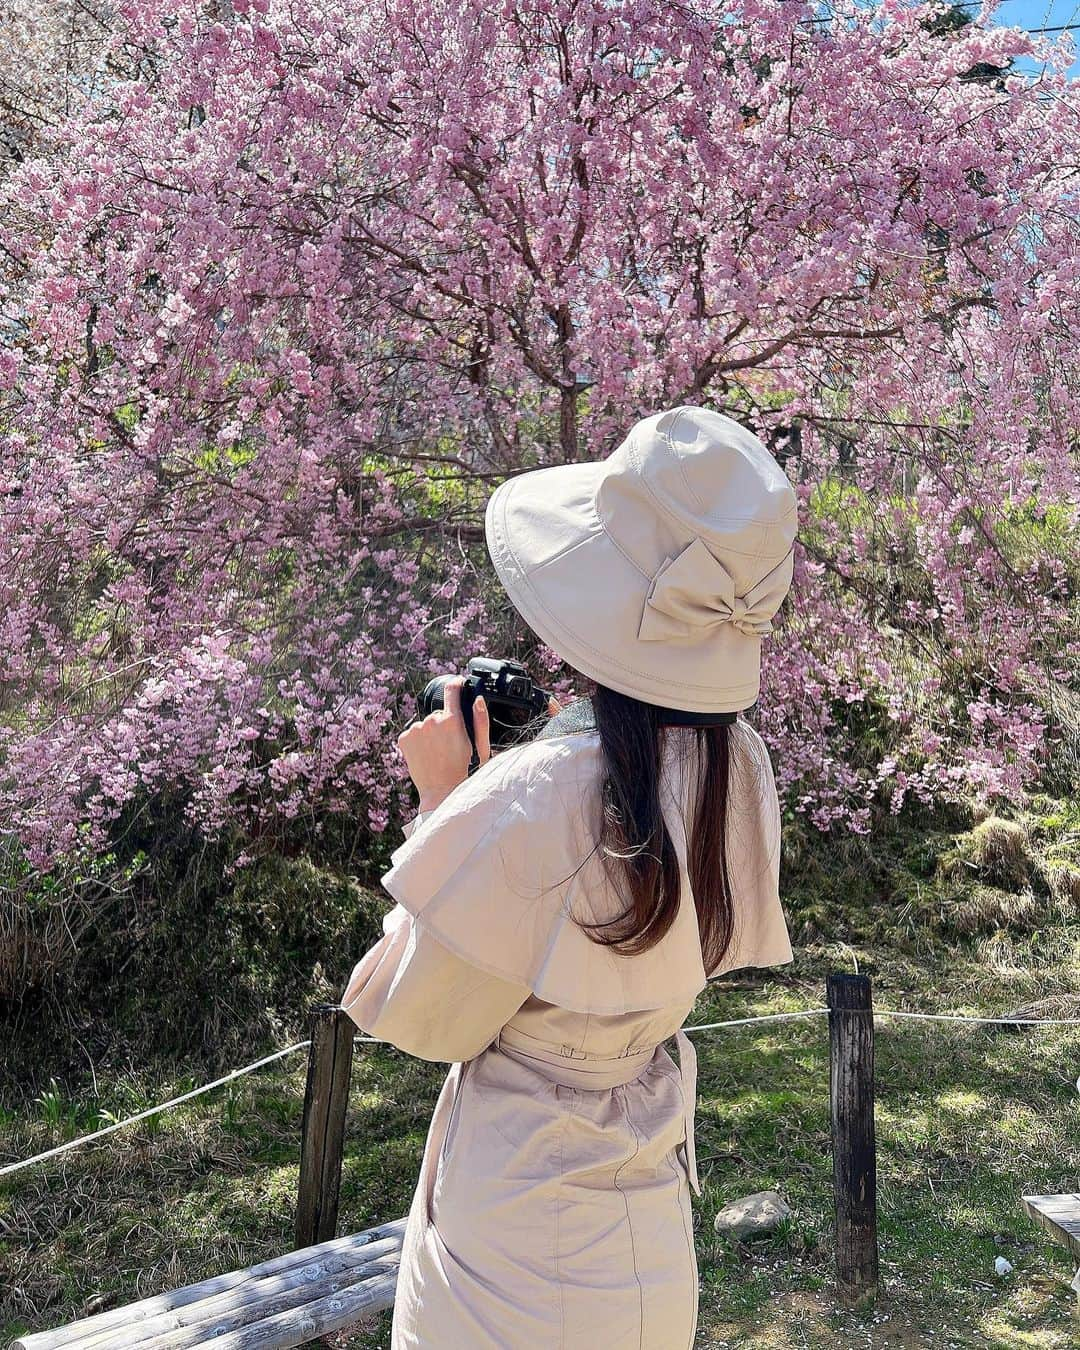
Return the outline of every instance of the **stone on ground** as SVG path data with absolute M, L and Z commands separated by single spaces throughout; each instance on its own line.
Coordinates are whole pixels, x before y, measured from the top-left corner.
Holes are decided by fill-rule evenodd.
M 714 1222 L 715 1231 L 739 1240 L 773 1232 L 784 1219 L 791 1217 L 792 1211 L 776 1190 L 768 1190 L 749 1195 L 730 1202 L 719 1211 Z

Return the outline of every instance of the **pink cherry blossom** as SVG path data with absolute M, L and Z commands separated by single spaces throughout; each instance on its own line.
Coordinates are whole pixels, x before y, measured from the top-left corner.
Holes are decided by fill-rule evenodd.
M 238 828 L 265 842 L 287 820 L 342 812 L 379 831 L 407 799 L 394 739 L 430 673 L 512 644 L 512 621 L 485 564 L 481 523 L 486 493 L 509 472 L 607 455 L 639 415 L 690 400 L 728 411 L 765 438 L 796 485 L 802 520 L 792 594 L 765 654 L 759 717 L 786 804 L 824 829 L 868 830 L 875 807 L 961 795 L 1014 799 L 1035 781 L 1061 733 L 1057 709 L 1075 700 L 1080 298 L 1075 170 L 1080 144 L 1080 94 L 1065 76 L 1071 48 L 983 20 L 941 33 L 930 4 L 835 5 L 828 21 L 810 4 L 655 0 L 408 0 L 122 0 L 81 65 L 55 62 L 25 90 L 27 136 L 0 190 L 0 814 L 36 866 L 103 843 L 126 804 L 162 790 L 180 791 L 202 829 Z M 1009 75 L 1011 59 L 1036 51 L 1051 62 L 1037 83 Z M 565 695 L 574 680 L 540 649 L 535 672 Z M 23 10 L 28 43 L 50 44 L 41 5 Z

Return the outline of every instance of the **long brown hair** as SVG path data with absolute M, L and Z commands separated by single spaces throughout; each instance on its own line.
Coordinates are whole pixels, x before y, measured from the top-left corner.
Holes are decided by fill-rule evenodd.
M 734 914 L 727 862 L 725 829 L 729 784 L 730 724 L 688 727 L 664 726 L 664 709 L 596 684 L 590 695 L 604 760 L 601 794 L 602 813 L 598 846 L 604 864 L 629 897 L 623 913 L 608 921 L 581 924 L 593 940 L 628 955 L 644 952 L 660 941 L 675 920 L 681 898 L 680 864 L 662 814 L 660 790 L 665 740 L 671 734 L 684 735 L 697 767 L 697 782 L 691 784 L 692 823 L 687 821 L 687 869 L 695 903 L 705 971 L 714 971 L 733 940 Z

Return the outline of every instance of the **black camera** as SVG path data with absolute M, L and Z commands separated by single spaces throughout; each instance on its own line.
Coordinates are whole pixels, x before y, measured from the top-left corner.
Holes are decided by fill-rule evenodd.
M 490 740 L 493 748 L 507 745 L 520 739 L 523 728 L 534 719 L 547 712 L 551 695 L 545 690 L 536 685 L 523 666 L 514 661 L 477 657 L 469 660 L 461 693 L 461 709 L 469 737 L 475 747 L 472 710 L 475 698 L 483 694 L 489 712 Z M 445 686 L 454 676 L 445 675 L 434 678 L 427 684 L 418 700 L 418 709 L 421 717 L 444 707 Z

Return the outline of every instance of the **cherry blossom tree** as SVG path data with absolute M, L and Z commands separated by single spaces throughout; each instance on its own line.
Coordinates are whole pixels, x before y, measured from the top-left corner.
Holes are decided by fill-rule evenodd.
M 0 219 L 4 271 L 0 473 L 0 808 L 36 866 L 103 841 L 123 810 L 169 788 L 208 831 L 231 825 L 265 841 L 284 819 L 350 811 L 383 828 L 404 791 L 392 734 L 411 716 L 410 690 L 476 651 L 509 651 L 514 628 L 485 565 L 480 515 L 489 488 L 508 472 L 608 454 L 637 416 L 684 401 L 709 403 L 758 430 L 796 483 L 803 515 L 792 594 L 766 653 L 759 716 L 788 805 L 821 826 L 867 830 L 875 802 L 1018 795 L 1035 779 L 1076 703 L 1077 500 L 1080 97 L 1065 77 L 1070 50 L 983 19 L 953 30 L 935 6 L 635 0 L 308 0 L 128 0 L 115 6 L 106 83 L 8 177 Z M 1012 58 L 1037 51 L 1051 62 L 1038 82 L 1009 73 Z M 538 651 L 537 674 L 562 679 L 553 653 Z
M 86 98 L 93 96 L 104 73 L 101 63 L 107 51 L 114 7 L 110 0 L 51 0 L 47 5 L 33 0 L 2 0 L 0 7 L 0 167 L 44 151 L 53 130 Z

